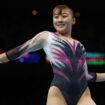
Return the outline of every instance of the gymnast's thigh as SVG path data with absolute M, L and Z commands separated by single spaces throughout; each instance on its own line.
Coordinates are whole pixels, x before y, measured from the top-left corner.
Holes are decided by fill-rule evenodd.
M 87 88 L 79 100 L 77 104 L 78 105 L 96 105 L 96 104 L 92 98 L 90 92 L 89 88 Z
M 57 97 L 53 98 L 47 100 L 47 104 L 45 105 L 67 105 L 64 101 Z
M 78 105 L 96 105 L 96 104 L 92 98 L 90 97 L 86 97 L 86 98 L 77 104 Z
M 53 87 L 50 87 L 48 94 L 47 100 L 47 104 L 45 105 L 67 105 L 67 104 L 62 94 L 59 89 L 55 86 L 51 86 Z

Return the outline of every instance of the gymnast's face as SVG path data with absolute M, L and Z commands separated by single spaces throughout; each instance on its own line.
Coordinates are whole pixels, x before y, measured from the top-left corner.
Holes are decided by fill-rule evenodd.
M 57 32 L 61 33 L 62 34 L 68 34 L 71 30 L 72 25 L 76 22 L 75 21 L 72 11 L 69 9 L 61 9 L 63 10 L 56 9 L 53 13 L 53 25 Z

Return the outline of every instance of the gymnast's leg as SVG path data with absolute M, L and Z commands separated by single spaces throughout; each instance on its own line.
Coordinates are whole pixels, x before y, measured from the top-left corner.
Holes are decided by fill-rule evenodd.
M 67 104 L 62 94 L 59 89 L 55 86 L 51 86 L 49 90 L 47 100 L 47 104 L 45 105 L 67 105 Z
M 78 105 L 96 105 L 96 103 L 94 101 L 91 97 L 91 95 L 89 89 L 87 88 L 81 97 L 77 104 Z

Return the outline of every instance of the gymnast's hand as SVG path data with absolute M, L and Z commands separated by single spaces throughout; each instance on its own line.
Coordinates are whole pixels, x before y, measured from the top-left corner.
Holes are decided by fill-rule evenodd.
M 7 57 L 5 52 L 3 53 L 1 53 L 0 56 L 0 63 L 5 63 L 9 61 L 9 59 Z
M 100 82 L 105 81 L 105 73 L 96 73 L 97 77 L 96 82 Z

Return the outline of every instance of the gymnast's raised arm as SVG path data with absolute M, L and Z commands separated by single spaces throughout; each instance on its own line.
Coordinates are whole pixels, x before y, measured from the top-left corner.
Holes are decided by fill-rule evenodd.
M 27 41 L 21 45 L 16 47 L 16 48 L 11 49 L 1 54 L 0 55 L 0 63 L 8 62 L 9 61 L 14 60 L 22 56 L 27 53 L 31 52 L 36 51 L 43 48 L 46 44 L 47 42 L 48 32 L 47 31 L 43 31 L 41 32 L 36 35 L 31 39 Z

